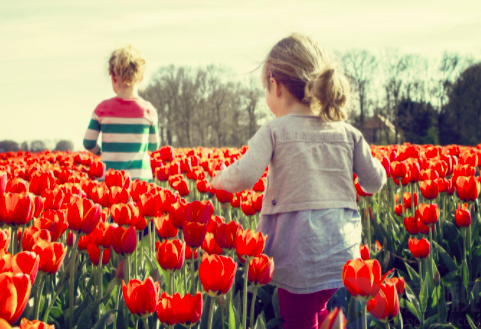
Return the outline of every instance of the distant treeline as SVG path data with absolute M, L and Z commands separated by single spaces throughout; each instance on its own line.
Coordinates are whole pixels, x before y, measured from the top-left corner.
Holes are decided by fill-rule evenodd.
M 389 144 L 407 142 L 419 144 L 451 144 L 474 145 L 481 143 L 481 64 L 472 58 L 454 53 L 443 53 L 437 61 L 414 54 L 402 53 L 397 50 L 387 49 L 376 54 L 363 50 L 351 50 L 341 53 L 336 53 L 351 81 L 354 96 L 349 121 L 363 132 L 366 121 L 375 114 L 381 115 L 392 123 L 376 142 L 380 144 Z M 243 146 L 270 114 L 265 103 L 264 94 L 258 78 L 241 78 L 227 68 L 212 65 L 204 68 L 178 67 L 172 65 L 158 69 L 145 89 L 141 92 L 141 96 L 152 103 L 158 112 L 161 145 L 172 145 L 176 147 L 199 147 Z M 72 142 L 63 140 L 53 144 L 38 140 L 28 143 L 24 142 L 20 144 L 14 141 L 0 141 L 0 151 L 29 150 L 35 152 L 46 149 L 61 150 L 73 149 Z M 388 129 L 396 132 L 389 134 Z

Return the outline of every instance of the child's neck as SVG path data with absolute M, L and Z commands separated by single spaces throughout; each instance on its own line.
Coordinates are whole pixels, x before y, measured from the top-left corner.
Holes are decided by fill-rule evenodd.
M 138 90 L 137 86 L 132 86 L 134 87 L 126 88 L 122 88 L 118 89 L 117 93 L 117 97 L 122 98 L 135 98 L 139 97 L 138 94 Z

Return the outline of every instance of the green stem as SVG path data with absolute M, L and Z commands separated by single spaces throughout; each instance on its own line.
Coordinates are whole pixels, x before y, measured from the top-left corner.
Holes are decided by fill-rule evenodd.
M 255 303 L 257 294 L 258 287 L 256 286 L 254 286 L 254 290 L 251 304 L 250 317 L 250 324 L 251 328 L 253 328 L 255 323 L 254 320 Z
M 149 248 L 149 255 L 150 259 L 154 259 L 152 257 L 152 249 L 153 251 L 152 242 L 152 235 L 151 222 L 149 217 L 148 228 L 148 232 Z
M 62 290 L 66 282 L 66 280 L 62 280 L 62 282 L 58 288 L 57 289 L 52 299 L 51 299 L 46 311 L 44 315 L 43 322 L 47 323 L 49 314 L 50 311 L 53 306 L 53 305 L 57 299 L 58 296 Z
M 73 247 L 71 255 L 71 260 L 70 258 L 71 263 L 69 283 L 69 306 L 70 310 L 69 315 L 69 328 L 71 329 L 73 328 L 74 314 L 74 304 L 75 290 L 74 292 L 75 286 L 75 271 L 76 257 L 78 246 L 78 242 L 79 238 L 78 236 L 76 240 L 74 236 L 73 237 L 75 241 L 73 244 Z M 73 231 L 72 234 L 74 234 Z
M 126 284 L 128 284 L 130 280 L 130 256 L 126 256 L 124 260 L 124 276 Z
M 149 329 L 148 318 L 143 318 L 144 327 L 145 329 Z
M 368 328 L 367 321 L 367 303 L 361 303 L 363 309 L 362 312 L 362 329 L 366 329 Z
M 34 319 L 36 319 L 40 320 L 39 317 L 39 311 L 40 301 L 44 284 L 46 276 L 42 274 L 40 274 L 41 278 L 37 293 L 37 295 L 35 299 L 34 314 Z
M 174 284 L 173 286 L 174 278 L 174 272 L 170 272 L 169 275 L 169 295 L 172 296 L 173 296 L 174 292 Z
M 98 278 L 97 282 L 98 286 L 98 297 L 99 299 L 102 298 L 103 294 L 103 286 L 102 267 L 103 249 L 100 249 L 100 254 L 98 268 Z M 98 318 L 99 320 L 101 315 L 100 310 L 101 308 L 99 304 L 98 311 Z
M 20 240 L 19 251 L 22 252 L 23 248 L 23 239 L 26 227 L 26 225 L 23 225 L 22 228 L 21 238 Z M 12 238 L 13 240 L 13 237 Z
M 117 310 L 117 312 L 115 312 L 115 318 L 113 322 L 113 329 L 117 329 L 117 321 L 118 311 L 120 299 L 120 297 L 122 293 L 122 287 L 119 285 L 117 289 L 116 297 L 115 302 L 115 310 Z
M 429 260 L 428 267 L 428 271 L 430 278 L 430 280 L 433 280 L 432 266 L 433 260 L 434 247 L 433 240 L 433 236 L 431 228 L 431 226 L 429 226 L 429 237 L 430 247 L 430 251 L 428 259 Z
M 208 329 L 212 329 L 212 322 L 213 318 L 214 304 L 215 298 L 211 296 L 210 299 L 210 303 L 208 317 L 208 325 L 207 327 Z
M 137 242 L 137 246 L 134 251 L 133 256 L 134 254 L 134 272 L 135 278 L 138 278 L 138 259 L 137 261 L 138 255 L 138 250 L 139 242 L 138 233 L 136 233 Z
M 367 213 L 366 220 L 367 237 L 368 241 L 368 248 L 370 256 L 372 254 L 374 253 L 371 253 L 372 248 L 371 239 L 371 227 L 369 211 L 368 206 L 366 201 L 364 199 L 363 203 Z
M 246 324 L 247 322 L 247 288 L 248 276 L 249 262 L 249 258 L 248 260 L 246 256 L 245 263 L 244 283 L 243 298 L 243 309 L 242 307 L 243 315 L 243 320 L 242 324 L 243 328 L 247 328 Z
M 195 282 L 195 270 L 194 266 L 195 258 L 194 252 L 195 254 L 195 248 L 191 248 L 192 250 L 192 254 L 190 267 L 191 277 L 191 295 L 194 296 L 195 294 L 196 285 Z
M 187 294 L 188 291 L 187 286 L 186 270 L 186 266 L 182 266 L 182 272 L 183 282 L 184 290 L 184 294 Z

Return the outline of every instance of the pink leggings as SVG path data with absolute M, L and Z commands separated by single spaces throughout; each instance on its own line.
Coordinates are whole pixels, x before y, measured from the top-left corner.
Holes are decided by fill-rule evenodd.
M 329 300 L 335 293 L 338 289 L 325 290 L 309 294 L 293 294 L 284 289 L 279 288 L 278 291 L 281 317 L 284 321 L 283 329 L 289 329 L 293 328 L 300 329 L 316 329 L 321 326 L 323 322 L 328 316 L 327 304 Z

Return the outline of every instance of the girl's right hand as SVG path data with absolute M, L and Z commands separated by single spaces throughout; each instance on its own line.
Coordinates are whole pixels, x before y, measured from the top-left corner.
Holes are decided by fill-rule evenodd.
M 210 183 L 211 187 L 216 190 L 224 190 L 223 185 L 222 187 L 221 176 L 222 174 L 226 168 L 225 164 L 222 164 L 220 170 L 216 172 L 211 182 Z

